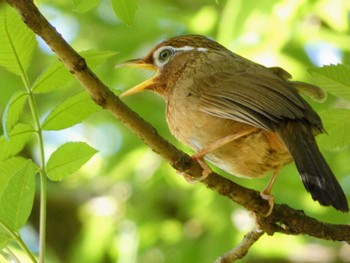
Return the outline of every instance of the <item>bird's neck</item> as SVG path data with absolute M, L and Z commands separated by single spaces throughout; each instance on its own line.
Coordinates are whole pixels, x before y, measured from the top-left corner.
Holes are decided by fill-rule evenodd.
M 154 86 L 150 89 L 159 95 L 167 102 L 172 91 L 176 83 L 180 80 L 183 75 L 186 68 L 185 64 L 179 64 L 175 67 L 170 67 L 164 68 L 157 78 Z

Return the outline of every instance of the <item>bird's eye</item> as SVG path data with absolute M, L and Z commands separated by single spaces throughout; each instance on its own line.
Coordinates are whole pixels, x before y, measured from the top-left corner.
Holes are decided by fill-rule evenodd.
M 170 58 L 173 54 L 173 50 L 171 49 L 165 49 L 160 52 L 158 57 L 159 61 L 163 62 Z

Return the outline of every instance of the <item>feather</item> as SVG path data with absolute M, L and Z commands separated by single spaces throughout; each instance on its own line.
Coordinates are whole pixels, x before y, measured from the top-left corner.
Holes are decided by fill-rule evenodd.
M 251 73 L 245 72 L 234 74 L 214 74 L 204 77 L 195 79 L 195 85 L 202 87 L 202 92 L 200 95 L 200 110 L 207 113 L 219 117 L 231 119 L 243 122 L 265 130 L 273 131 L 273 124 L 285 119 L 303 119 L 319 130 L 323 130 L 322 122 L 319 117 L 298 93 L 296 89 L 281 79 L 277 77 L 266 75 L 258 75 Z M 209 84 L 205 79 L 210 79 Z M 212 85 L 214 81 L 217 85 Z M 205 86 L 210 85 L 210 88 Z

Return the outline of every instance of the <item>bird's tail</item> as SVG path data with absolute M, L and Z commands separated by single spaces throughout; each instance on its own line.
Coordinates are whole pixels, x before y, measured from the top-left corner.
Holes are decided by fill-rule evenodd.
M 349 211 L 348 203 L 345 195 L 339 183 L 319 150 L 315 139 L 310 128 L 302 122 L 293 121 L 285 124 L 276 129 L 277 131 L 292 157 L 300 174 L 303 183 L 305 187 L 311 194 L 313 199 L 318 201 L 321 205 L 328 206 L 332 206 L 336 209 L 345 212 Z

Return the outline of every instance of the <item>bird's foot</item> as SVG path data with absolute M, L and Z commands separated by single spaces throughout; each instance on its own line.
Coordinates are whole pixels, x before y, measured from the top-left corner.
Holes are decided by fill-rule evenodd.
M 183 172 L 179 172 L 178 170 L 178 173 L 182 175 L 187 182 L 191 184 L 194 184 L 203 180 L 209 176 L 209 175 L 212 171 L 211 169 L 202 157 L 192 156 L 191 158 L 199 163 L 203 170 L 202 173 L 202 175 L 198 177 L 195 177 L 189 174 Z
M 275 200 L 274 196 L 270 194 L 272 189 L 272 187 L 282 166 L 279 166 L 274 172 L 268 184 L 265 189 L 261 192 L 260 191 L 260 195 L 263 199 L 268 201 L 270 207 L 265 217 L 268 217 L 271 213 L 274 207 Z
M 202 176 L 195 178 L 195 181 L 201 181 L 208 177 L 209 175 L 212 171 L 211 169 L 205 161 L 202 154 L 197 152 L 197 153 L 192 155 L 191 158 L 199 163 L 203 170 L 202 172 Z
M 186 173 L 180 172 L 178 173 L 181 174 L 186 181 L 186 182 L 190 184 L 194 184 L 198 182 L 199 181 L 192 176 Z
M 265 217 L 268 217 L 271 213 L 272 212 L 274 207 L 275 199 L 273 195 L 270 195 L 270 192 L 269 192 L 265 190 L 261 192 L 260 191 L 260 195 L 264 200 L 268 201 L 269 206 L 269 210 L 268 211 L 265 215 Z

